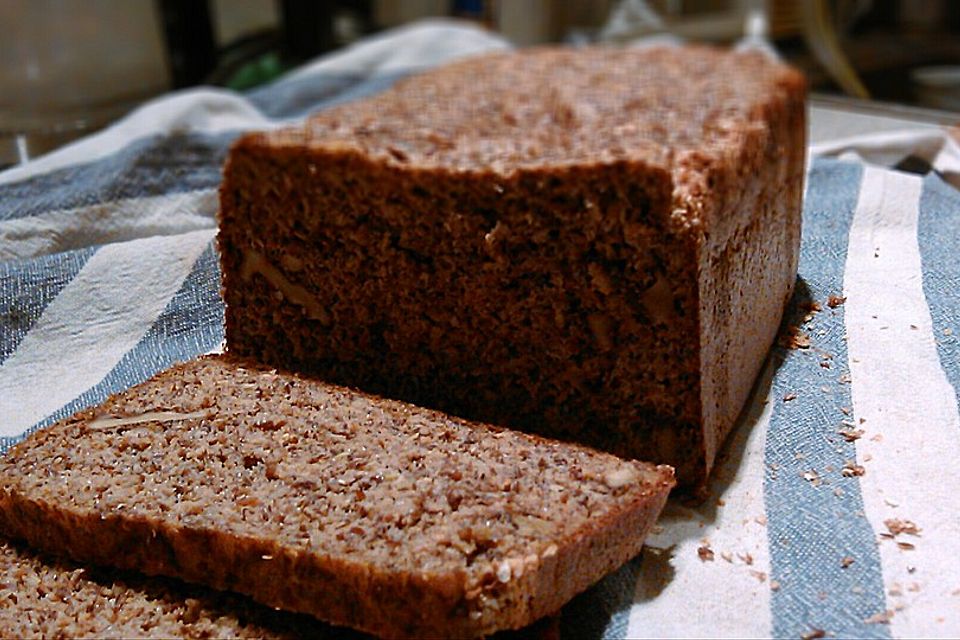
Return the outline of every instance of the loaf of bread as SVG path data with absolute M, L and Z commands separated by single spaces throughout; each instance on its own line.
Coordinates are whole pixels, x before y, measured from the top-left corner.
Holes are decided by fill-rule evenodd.
M 44 558 L 20 545 L 0 542 L 0 638 L 238 638 L 267 639 L 344 638 L 346 630 L 329 628 L 310 616 L 276 611 L 235 594 L 215 591 L 162 578 L 147 578 L 133 573 L 81 566 L 59 559 Z
M 796 278 L 805 148 L 804 81 L 799 74 L 758 54 L 734 54 L 706 48 L 638 49 L 537 49 L 470 59 L 409 79 L 380 95 L 322 112 L 303 127 L 243 136 L 231 150 L 222 186 L 219 236 L 224 282 L 227 347 L 232 352 L 467 417 L 590 444 L 623 456 L 675 465 L 681 485 L 702 486 L 723 439 L 736 420 L 773 339 Z
M 219 589 L 245 593 L 261 603 L 388 637 L 472 637 L 524 626 L 559 609 L 565 602 L 638 553 L 674 482 L 671 468 L 623 460 L 590 449 L 487 426 L 225 357 L 207 357 L 177 366 L 88 410 L 28 437 L 0 459 L 0 532 L 40 550 L 65 555 L 76 561 L 174 577 Z

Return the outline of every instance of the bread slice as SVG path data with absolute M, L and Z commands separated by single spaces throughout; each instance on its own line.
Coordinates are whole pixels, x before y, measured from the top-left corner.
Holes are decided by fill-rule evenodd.
M 344 638 L 344 630 L 331 628 L 306 615 L 276 611 L 237 594 L 215 591 L 165 578 L 148 578 L 134 573 L 98 568 L 85 568 L 67 561 L 42 557 L 22 546 L 0 541 L 0 638 L 180 638 L 259 638 L 271 640 L 330 637 Z
M 311 614 L 325 621 L 391 637 L 471 637 L 524 626 L 550 613 L 637 553 L 674 483 L 672 468 L 624 460 L 589 449 L 479 424 L 222 356 L 183 363 L 91 409 L 28 437 L 0 460 L 0 531 L 38 549 L 66 554 L 76 560 L 168 576 L 248 594 L 265 605 Z
M 642 49 L 586 47 L 532 49 L 472 58 L 404 80 L 382 94 L 320 112 L 303 126 L 245 135 L 234 145 L 223 173 L 218 241 L 222 258 L 227 346 L 233 353 L 466 417 L 598 447 L 622 456 L 674 465 L 681 485 L 703 486 L 721 443 L 733 426 L 765 359 L 795 284 L 799 251 L 805 144 L 803 76 L 758 53 L 733 53 L 702 47 Z

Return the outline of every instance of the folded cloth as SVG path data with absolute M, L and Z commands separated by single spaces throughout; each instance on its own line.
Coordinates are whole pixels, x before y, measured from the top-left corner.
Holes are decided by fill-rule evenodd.
M 925 132 L 866 137 L 818 147 L 809 167 L 799 284 L 784 331 L 718 467 L 710 499 L 698 507 L 671 504 L 643 554 L 564 608 L 560 632 L 577 637 L 794 637 L 810 634 L 862 637 L 960 636 L 960 520 L 954 514 L 960 489 L 960 420 L 957 407 L 960 384 L 960 193 L 950 186 L 960 164 L 956 144 L 945 134 Z M 213 239 L 220 169 L 227 147 L 241 131 L 279 126 L 315 110 L 380 90 L 405 74 L 461 56 L 509 46 L 488 32 L 456 24 L 430 22 L 387 33 L 320 60 L 248 95 L 210 89 L 184 91 L 149 103 L 110 128 L 33 162 L 0 174 L 0 453 L 31 431 L 141 381 L 172 363 L 221 348 L 223 312 Z

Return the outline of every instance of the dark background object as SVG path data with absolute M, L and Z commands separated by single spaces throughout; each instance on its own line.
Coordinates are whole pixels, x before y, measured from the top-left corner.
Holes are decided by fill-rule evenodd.
M 200 84 L 213 70 L 217 63 L 217 54 L 209 2 L 205 0 L 157 0 L 167 47 L 167 55 L 173 88 L 181 88 Z

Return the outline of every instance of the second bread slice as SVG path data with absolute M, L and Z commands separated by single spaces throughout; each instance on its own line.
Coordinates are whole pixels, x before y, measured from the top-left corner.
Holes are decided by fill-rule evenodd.
M 91 410 L 32 435 L 0 459 L 0 531 L 44 550 L 65 553 L 78 560 L 170 576 L 251 595 L 260 602 L 385 636 L 476 636 L 526 625 L 552 612 L 639 551 L 674 482 L 671 468 L 621 460 L 589 449 L 471 423 L 434 412 L 223 357 L 209 357 L 179 365 Z

